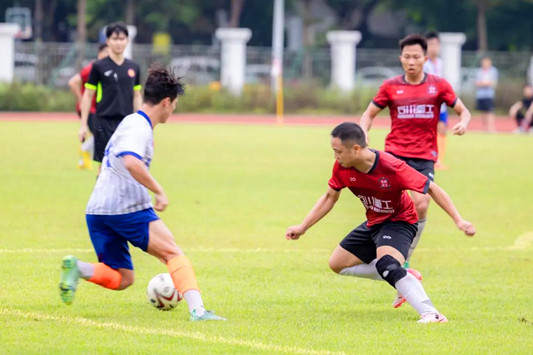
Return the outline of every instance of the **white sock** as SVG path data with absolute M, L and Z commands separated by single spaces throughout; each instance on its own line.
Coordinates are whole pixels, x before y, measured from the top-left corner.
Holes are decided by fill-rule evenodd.
M 383 281 L 382 277 L 378 273 L 375 266 L 378 260 L 374 259 L 368 264 L 362 264 L 349 267 L 342 269 L 339 274 L 347 276 L 352 276 L 364 278 L 376 280 Z
M 191 312 L 196 309 L 196 315 L 201 316 L 204 314 L 205 310 L 200 292 L 197 290 L 188 290 L 183 295 L 188 305 L 189 311 L 190 312 Z
M 426 221 L 425 217 L 424 219 L 418 221 L 418 230 L 411 244 L 410 248 L 408 252 L 408 255 L 405 261 L 407 263 L 409 263 L 411 256 L 413 253 L 419 242 L 422 233 L 425 227 Z
M 432 303 L 426 293 L 422 285 L 419 280 L 408 272 L 405 277 L 396 282 L 395 287 L 405 298 L 410 305 L 421 315 L 427 313 L 439 314 L 437 310 Z
M 94 266 L 90 263 L 85 262 L 78 260 L 77 259 L 77 264 L 78 268 L 80 271 L 80 277 L 86 280 L 90 279 L 93 276 L 94 272 Z
M 91 136 L 85 140 L 81 147 L 81 150 L 89 153 L 93 153 L 94 149 L 94 138 L 91 134 Z

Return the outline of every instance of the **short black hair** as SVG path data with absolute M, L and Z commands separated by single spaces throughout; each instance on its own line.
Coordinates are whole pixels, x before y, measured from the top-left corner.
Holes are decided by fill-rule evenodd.
M 127 38 L 129 35 L 128 30 L 126 25 L 122 22 L 115 22 L 117 23 L 112 23 L 106 26 L 106 38 L 110 38 L 114 33 L 118 34 L 123 33 Z
M 331 132 L 331 136 L 334 138 L 339 138 L 344 146 L 348 142 L 352 142 L 357 144 L 363 148 L 367 146 L 365 133 L 361 127 L 357 123 L 351 122 L 343 122 L 335 127 Z
M 109 46 L 105 43 L 101 44 L 98 47 L 98 53 L 102 52 L 102 51 L 108 47 Z
M 399 41 L 400 50 L 403 51 L 404 46 L 413 45 L 420 45 L 422 48 L 425 55 L 427 51 L 427 42 L 425 38 L 422 35 L 418 34 L 410 34 L 404 38 Z
M 181 78 L 176 77 L 173 70 L 165 68 L 156 63 L 151 65 L 148 71 L 148 77 L 145 84 L 143 98 L 143 102 L 148 104 L 155 105 L 159 103 L 164 99 L 168 97 L 172 102 L 179 95 L 183 95 L 185 91 L 185 87 L 183 82 L 181 82 Z
M 440 42 L 439 33 L 436 31 L 427 31 L 424 36 L 426 40 L 437 38 Z

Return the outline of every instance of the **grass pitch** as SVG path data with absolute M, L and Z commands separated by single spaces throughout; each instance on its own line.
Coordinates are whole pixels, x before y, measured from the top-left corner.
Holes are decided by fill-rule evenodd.
M 450 324 L 416 325 L 417 314 L 408 304 L 395 311 L 391 305 L 395 292 L 387 283 L 339 276 L 328 270 L 327 258 L 344 235 L 364 219 L 362 205 L 346 190 L 334 210 L 299 241 L 285 241 L 283 232 L 290 225 L 299 223 L 327 186 L 333 162 L 328 133 L 332 127 L 294 127 L 227 125 L 170 125 L 156 127 L 152 172 L 166 190 L 170 203 L 168 210 L 160 215 L 195 266 L 207 307 L 228 318 L 228 323 L 189 323 L 185 304 L 170 312 L 160 312 L 147 303 L 144 290 L 151 277 L 167 270 L 156 259 L 133 248 L 132 253 L 136 271 L 136 284 L 122 292 L 109 291 L 81 281 L 73 306 L 62 305 L 57 291 L 61 256 L 72 253 L 87 261 L 96 261 L 84 222 L 84 209 L 95 180 L 95 172 L 76 171 L 77 122 L 0 122 L 0 143 L 2 158 L 0 187 L 0 353 L 166 353 L 219 354 L 434 353 L 498 353 L 529 354 L 533 348 L 533 231 L 531 206 L 533 199 L 533 137 L 469 133 L 463 137 L 449 137 L 447 162 L 452 169 L 437 172 L 437 182 L 449 192 L 463 216 L 475 223 L 479 233 L 472 239 L 463 236 L 435 203 L 431 204 L 426 230 L 411 263 L 424 274 L 424 286 L 437 308 L 449 318 Z M 385 130 L 371 131 L 371 145 L 382 149 Z

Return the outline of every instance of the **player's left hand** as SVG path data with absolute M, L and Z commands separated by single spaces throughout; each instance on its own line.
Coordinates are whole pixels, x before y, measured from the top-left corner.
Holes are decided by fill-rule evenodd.
M 473 224 L 465 220 L 460 220 L 460 221 L 456 223 L 456 226 L 468 236 L 474 236 L 476 232 L 476 230 Z
M 155 200 L 154 209 L 159 212 L 162 212 L 168 205 L 168 200 L 164 192 L 162 192 L 154 194 Z
M 464 135 L 466 132 L 466 126 L 463 122 L 459 122 L 453 126 L 452 131 L 453 135 Z

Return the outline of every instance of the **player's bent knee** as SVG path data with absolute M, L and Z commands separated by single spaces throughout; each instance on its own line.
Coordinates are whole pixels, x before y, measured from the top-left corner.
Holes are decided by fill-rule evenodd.
M 183 254 L 180 249 L 176 248 L 177 249 L 172 248 L 172 249 L 164 251 L 161 256 L 160 259 L 164 264 L 166 264 L 171 260 Z
M 344 268 L 335 261 L 331 259 L 329 261 L 329 266 L 332 271 L 338 274 Z
M 123 290 L 131 286 L 134 282 L 134 275 L 124 275 L 123 273 L 122 278 L 119 287 L 117 290 Z
M 329 260 L 329 266 L 332 271 L 338 274 L 345 268 L 348 267 L 352 266 L 346 264 L 348 263 L 340 261 L 336 258 L 332 257 Z
M 389 255 L 385 255 L 376 262 L 376 268 L 381 277 L 388 282 L 391 286 L 395 287 L 396 282 L 406 276 L 407 272 L 400 264 L 398 260 L 393 257 Z

